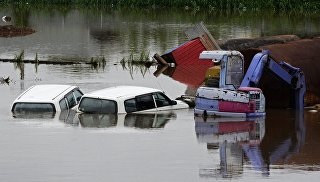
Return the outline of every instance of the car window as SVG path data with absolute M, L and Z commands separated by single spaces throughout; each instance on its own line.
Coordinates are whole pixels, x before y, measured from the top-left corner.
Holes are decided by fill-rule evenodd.
M 71 108 L 75 106 L 76 104 L 77 106 L 77 103 L 73 94 L 73 92 L 68 93 L 66 96 L 66 100 L 67 98 L 69 108 Z
M 152 96 L 152 94 L 147 94 L 145 95 L 137 96 L 136 99 L 138 111 L 151 109 L 155 108 L 155 105 L 154 100 Z
M 77 104 L 79 102 L 83 94 L 80 90 L 74 90 L 73 93 L 74 91 L 74 95 L 76 99 Z
M 154 98 L 156 102 L 157 107 L 162 107 L 171 105 L 170 104 L 170 99 L 162 93 L 160 92 L 156 93 L 154 93 Z
M 65 97 L 64 99 L 63 97 L 63 99 L 59 101 L 59 103 L 61 110 L 67 110 L 68 108 L 67 102 Z
M 56 111 L 53 104 L 49 103 L 15 103 L 12 109 L 13 112 L 54 112 Z
M 125 111 L 128 113 L 134 112 L 138 110 L 137 108 L 136 101 L 135 99 L 130 99 L 125 101 L 124 100 Z
M 79 110 L 86 113 L 95 113 L 108 114 L 112 114 L 117 113 L 117 105 L 115 101 L 107 100 L 103 99 L 89 98 L 83 98 L 80 103 L 79 106 Z

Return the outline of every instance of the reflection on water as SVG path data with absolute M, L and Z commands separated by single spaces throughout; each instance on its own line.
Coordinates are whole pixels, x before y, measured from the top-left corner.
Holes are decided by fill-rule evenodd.
M 81 59 L 100 56 L 104 56 L 107 61 L 115 62 L 120 60 L 123 56 L 128 56 L 131 52 L 138 53 L 144 50 L 150 51 L 150 55 L 157 53 L 161 54 L 187 40 L 183 32 L 194 24 L 203 21 L 216 40 L 224 40 L 232 38 L 248 38 L 282 34 L 296 34 L 302 36 L 312 36 L 320 32 L 319 15 L 306 15 L 302 16 L 298 15 L 275 14 L 268 12 L 244 12 L 240 13 L 230 12 L 221 12 L 215 11 L 211 13 L 203 11 L 198 12 L 196 16 L 187 11 L 175 9 L 162 10 L 161 16 L 157 11 L 133 10 L 118 10 L 110 9 L 106 10 L 88 9 L 73 9 L 69 7 L 65 7 L 45 9 L 19 6 L 12 6 L 8 7 L 0 8 L 0 14 L 5 14 L 12 17 L 12 24 L 19 26 L 27 26 L 36 30 L 35 34 L 20 38 L 0 39 L 0 58 L 12 58 L 22 50 L 26 50 L 26 58 L 33 60 L 38 52 L 39 60 L 46 59 L 75 58 Z
M 207 143 L 207 150 L 215 150 L 219 149 L 220 153 L 220 166 L 215 169 L 200 169 L 200 176 L 207 177 L 215 177 L 230 178 L 240 176 L 243 172 L 244 161 L 246 160 L 254 166 L 257 170 L 264 171 L 266 170 L 259 147 L 261 141 L 265 134 L 265 119 L 264 117 L 252 119 L 252 120 L 240 118 L 208 118 L 205 120 L 201 117 L 195 117 L 195 129 L 197 136 L 199 142 Z
M 306 131 L 304 119 L 304 113 L 295 112 L 290 110 L 285 112 L 284 111 L 274 110 L 268 117 L 266 121 L 266 134 L 264 138 L 261 143 L 261 148 L 263 157 L 266 163 L 269 165 L 286 164 L 293 155 L 301 151 L 301 148 L 304 146 L 305 142 Z
M 29 119 L 51 119 L 55 117 L 56 113 L 54 112 L 14 112 L 13 115 L 14 118 Z
M 238 119 L 232 118 L 209 118 L 205 120 L 201 117 L 195 117 L 195 129 L 197 136 L 199 142 L 207 143 L 207 150 L 215 150 L 219 149 L 220 155 L 220 166 L 214 169 L 208 168 L 200 169 L 200 176 L 207 177 L 213 177 L 232 178 L 241 176 L 244 170 L 243 168 L 247 165 L 254 170 L 259 171 L 264 175 L 269 176 L 270 174 L 270 169 L 274 165 L 286 163 L 291 156 L 298 153 L 304 145 L 305 137 L 305 128 L 303 116 L 303 113 L 294 113 L 294 111 L 282 111 L 280 112 L 272 111 L 268 113 L 266 118 L 257 118 L 253 120 Z
M 40 123 L 45 120 L 63 123 L 67 126 L 73 126 L 75 127 L 80 126 L 84 128 L 100 128 L 121 127 L 125 127 L 145 129 L 149 129 L 164 128 L 167 123 L 172 119 L 173 119 L 177 116 L 174 112 L 148 113 L 138 114 L 140 113 L 120 114 L 96 114 L 78 113 L 74 110 L 66 110 L 59 112 L 42 112 L 14 113 L 13 117 L 18 119 L 30 119 L 34 122 L 38 121 Z
M 173 76 L 178 70 L 155 78 L 152 74 L 154 67 L 137 69 L 131 67 L 126 70 L 117 63 L 124 57 L 128 57 L 132 51 L 135 55 L 143 50 L 151 51 L 149 55 L 160 54 L 184 42 L 186 38 L 182 32 L 202 20 L 214 37 L 218 40 L 232 38 L 255 37 L 279 34 L 294 34 L 309 36 L 320 32 L 319 16 L 302 16 L 246 13 L 242 14 L 222 13 L 209 14 L 200 13 L 196 16 L 187 12 L 165 10 L 161 13 L 153 11 L 114 11 L 71 9 L 60 11 L 53 8 L 44 10 L 29 7 L 28 11 L 16 10 L 0 7 L 0 14 L 12 15 L 12 24 L 30 26 L 37 32 L 28 36 L 16 38 L 0 38 L 0 58 L 12 58 L 25 49 L 25 59 L 34 60 L 38 52 L 40 60 L 45 59 L 76 58 L 74 59 L 103 57 L 107 60 L 105 67 L 94 69 L 89 65 L 84 64 L 70 65 L 35 65 L 29 64 L 17 65 L 17 71 L 11 63 L 0 63 L 1 77 L 9 76 L 13 81 L 8 85 L 0 85 L 2 106 L 0 106 L 2 131 L 1 144 L 1 176 L 4 181 L 12 180 L 21 172 L 30 177 L 29 181 L 56 181 L 56 179 L 79 181 L 81 177 L 95 181 L 108 178 L 119 179 L 119 168 L 129 172 L 120 179 L 138 176 L 135 181 L 141 178 L 141 172 L 145 172 L 145 181 L 198 181 L 198 165 L 200 156 L 210 163 L 215 156 L 220 158 L 218 166 L 200 168 L 200 177 L 234 178 L 238 177 L 260 179 L 247 171 L 254 170 L 258 173 L 272 176 L 275 168 L 279 166 L 281 175 L 285 178 L 292 175 L 288 168 L 319 171 L 320 159 L 319 125 L 320 117 L 319 113 L 307 113 L 305 118 L 308 131 L 306 135 L 304 120 L 289 111 L 268 111 L 264 121 L 213 121 L 209 119 L 205 122 L 196 118 L 194 131 L 193 115 L 182 113 L 174 124 L 168 124 L 176 114 L 128 115 L 79 115 L 72 110 L 54 114 L 22 115 L 17 118 L 10 118 L 9 104 L 23 91 L 34 84 L 59 83 L 78 84 L 85 92 L 122 84 L 146 86 L 160 88 L 175 97 L 180 96 L 188 85 L 187 92 L 194 92 L 194 86 L 203 81 L 199 76 L 199 80 L 183 79 L 180 74 Z M 84 130 L 73 132 L 67 129 L 58 136 L 54 134 L 62 129 L 51 129 L 52 125 L 61 127 L 88 128 L 94 130 L 124 127 L 147 130 L 166 127 L 160 135 L 156 134 L 138 135 L 132 136 L 130 132 L 120 136 L 109 135 L 108 139 L 101 137 L 101 133 L 89 133 Z M 196 130 L 198 142 L 207 144 L 208 153 L 202 151 L 194 140 Z M 20 125 L 20 123 L 48 127 L 34 130 Z M 139 151 L 126 153 L 123 146 Z M 9 121 L 17 121 L 18 127 Z M 135 147 L 138 143 L 143 152 Z M 108 152 L 100 155 L 97 151 Z M 29 164 L 36 166 L 31 169 Z M 160 150 L 150 150 L 155 148 Z
M 162 128 L 166 125 L 167 122 L 175 116 L 175 114 L 173 113 L 169 113 L 139 114 L 119 114 L 121 115 L 113 114 L 91 114 L 81 113 L 83 114 L 79 114 L 79 118 L 81 126 L 87 128 L 85 127 L 96 128 L 100 128 L 117 127 L 115 126 L 122 127 L 130 127 L 143 129 Z
M 113 127 L 117 125 L 118 115 L 116 114 L 81 114 L 77 117 L 79 117 L 80 123 L 82 127 L 87 128 L 104 128 Z
M 19 121 L 26 121 L 27 124 L 28 122 L 29 121 L 33 121 L 31 122 L 36 123 L 40 124 L 43 122 L 47 121 L 49 122 L 64 123 L 69 126 L 77 126 L 80 124 L 79 123 L 76 119 L 76 111 L 74 110 L 64 110 L 60 112 L 16 112 L 12 113 L 12 115 L 15 119 L 19 119 Z
M 172 119 L 176 117 L 175 113 L 171 112 L 173 113 L 149 114 L 127 114 L 125 118 L 124 125 L 128 127 L 132 127 L 144 129 L 153 128 L 164 128 L 165 125 Z

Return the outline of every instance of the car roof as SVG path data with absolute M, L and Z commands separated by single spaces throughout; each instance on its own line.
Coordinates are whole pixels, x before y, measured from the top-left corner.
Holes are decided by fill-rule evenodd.
M 156 89 L 147 87 L 133 86 L 114 86 L 116 87 L 111 87 L 95 91 L 85 94 L 82 96 L 85 97 L 99 98 L 106 99 L 110 99 L 114 100 L 115 99 L 126 98 L 130 98 L 140 95 L 157 92 L 163 92 L 160 90 Z
M 65 95 L 63 94 L 65 94 L 70 91 L 77 87 L 78 86 L 67 85 L 51 84 L 47 84 L 45 85 L 35 85 L 31 87 L 24 92 L 17 98 L 15 102 L 52 102 L 56 99 L 59 99 Z

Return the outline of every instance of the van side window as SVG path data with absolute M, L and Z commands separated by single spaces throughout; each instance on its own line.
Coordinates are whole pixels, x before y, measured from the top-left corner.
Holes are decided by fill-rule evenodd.
M 68 108 L 68 106 L 65 98 L 63 98 L 63 99 L 59 101 L 59 103 L 61 110 L 67 110 Z
M 67 94 L 66 97 L 66 98 L 68 102 L 69 109 L 70 109 L 76 105 L 77 104 L 73 94 L 73 92 L 71 92 Z
M 78 104 L 83 94 L 80 90 L 74 90 L 73 93 L 74 91 L 74 95 L 76 99 L 76 101 Z
M 158 93 L 154 93 L 154 97 L 156 102 L 157 107 L 162 107 L 171 105 L 170 104 L 170 99 L 163 94 L 164 93 L 159 92 Z
M 154 100 L 152 96 L 152 94 L 147 94 L 145 95 L 137 96 L 136 99 L 138 111 L 151 109 L 155 108 L 155 105 Z
M 137 109 L 136 100 L 134 99 L 130 99 L 125 101 L 124 102 L 125 110 L 128 114 L 129 113 L 137 111 Z

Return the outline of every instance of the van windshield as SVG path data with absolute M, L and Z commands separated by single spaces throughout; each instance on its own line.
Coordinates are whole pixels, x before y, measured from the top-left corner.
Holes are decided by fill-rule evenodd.
M 115 101 L 108 100 L 102 99 L 91 98 L 85 97 L 84 99 L 83 97 L 79 105 L 79 110 L 85 113 L 95 113 L 108 114 L 112 114 L 117 113 L 117 105 Z

